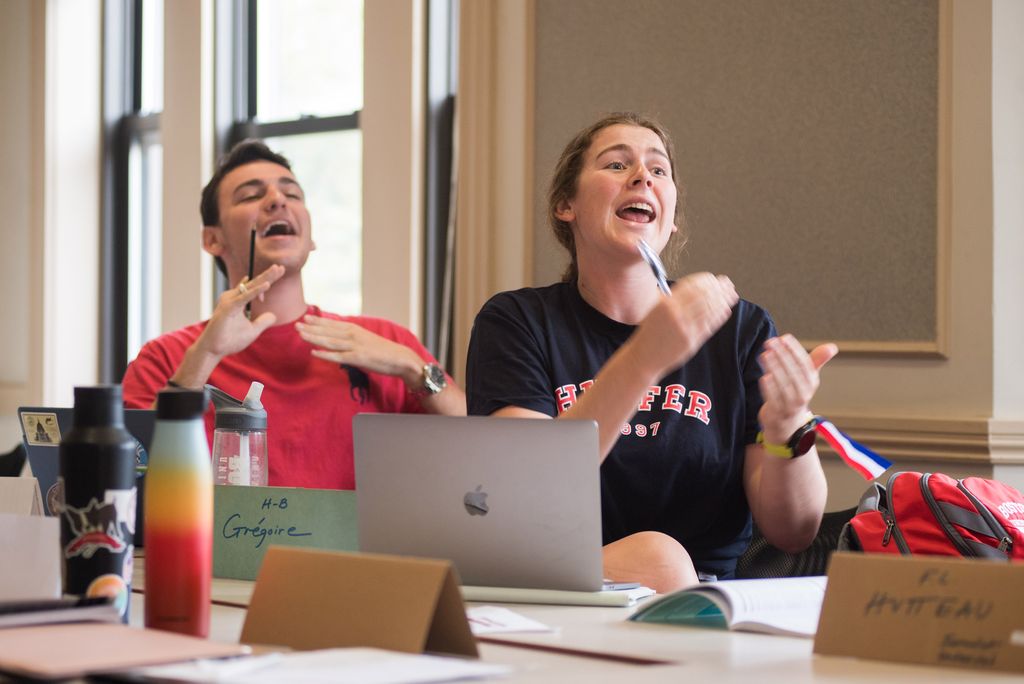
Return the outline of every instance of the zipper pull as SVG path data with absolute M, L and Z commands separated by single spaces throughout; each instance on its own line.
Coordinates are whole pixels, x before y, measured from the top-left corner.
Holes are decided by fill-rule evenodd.
M 882 546 L 887 546 L 891 539 L 892 534 L 895 526 L 895 522 L 893 520 L 889 520 L 882 540 Z
M 1003 537 L 999 542 L 997 546 L 997 550 L 1001 552 L 1009 553 L 1009 551 L 1012 546 L 1012 539 L 1009 537 Z

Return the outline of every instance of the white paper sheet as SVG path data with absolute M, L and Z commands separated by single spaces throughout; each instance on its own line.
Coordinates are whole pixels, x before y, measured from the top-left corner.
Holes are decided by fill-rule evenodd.
M 555 630 L 544 624 L 503 607 L 485 605 L 466 608 L 467 617 L 472 633 L 478 636 L 492 634 L 538 632 L 554 632 Z
M 292 684 L 421 684 L 433 682 L 486 678 L 508 674 L 512 668 L 458 658 L 400 653 L 370 648 L 352 648 L 270 654 L 265 656 L 223 660 L 212 660 L 140 669 L 132 672 L 146 677 L 174 679 L 187 682 L 207 682 L 221 684 L 278 684 L 283 681 Z
M 59 598 L 61 594 L 59 518 L 53 517 L 20 515 L 0 513 L 0 547 L 5 553 L 5 559 L 0 564 L 0 601 Z

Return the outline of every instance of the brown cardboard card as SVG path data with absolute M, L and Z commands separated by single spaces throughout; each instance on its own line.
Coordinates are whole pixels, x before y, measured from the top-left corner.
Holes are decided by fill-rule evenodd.
M 1024 671 L 1024 563 L 1001 563 L 984 560 L 921 556 L 909 557 L 836 552 L 831 559 L 827 587 L 814 646 L 814 653 L 989 670 Z
M 477 657 L 476 642 L 470 630 L 455 574 L 450 563 L 446 561 L 272 546 L 266 554 L 255 585 L 241 636 L 244 643 L 288 646 L 299 650 L 362 646 L 414 653 L 431 652 Z
M 154 665 L 203 658 L 211 658 L 241 655 L 251 651 L 247 647 L 236 644 L 226 644 L 174 633 L 136 628 L 121 624 L 97 623 L 71 623 L 3 629 L 0 633 L 0 671 L 21 676 L 43 679 L 59 679 L 79 677 L 92 673 L 107 673 L 147 665 Z

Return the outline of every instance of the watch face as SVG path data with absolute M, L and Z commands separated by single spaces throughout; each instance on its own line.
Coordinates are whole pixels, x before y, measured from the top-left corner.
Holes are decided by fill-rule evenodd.
M 441 392 L 447 385 L 446 378 L 444 372 L 438 364 L 428 364 L 424 369 L 424 383 L 427 390 L 434 394 Z
M 805 455 L 814 445 L 816 440 L 816 432 L 813 425 L 804 427 L 802 434 L 799 435 L 792 446 L 793 457 Z

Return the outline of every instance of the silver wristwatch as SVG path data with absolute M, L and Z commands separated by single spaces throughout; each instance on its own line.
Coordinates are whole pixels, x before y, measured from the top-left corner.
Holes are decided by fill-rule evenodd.
M 444 371 L 437 363 L 430 363 L 423 366 L 423 395 L 436 395 L 443 391 L 447 386 L 447 379 Z

